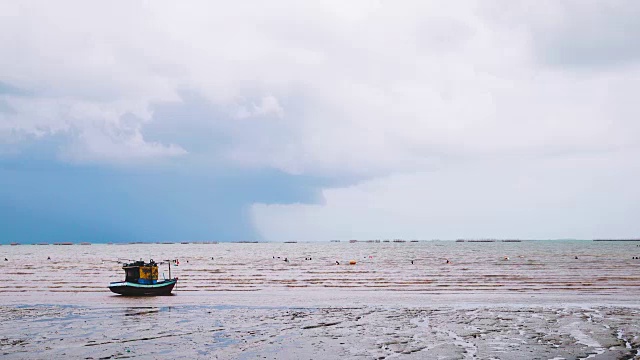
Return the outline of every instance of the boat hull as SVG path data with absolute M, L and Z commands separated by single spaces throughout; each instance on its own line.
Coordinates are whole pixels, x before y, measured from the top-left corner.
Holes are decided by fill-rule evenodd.
M 126 296 L 164 296 L 171 295 L 171 292 L 176 284 L 178 279 L 171 279 L 162 281 L 155 284 L 143 284 L 128 282 L 114 282 L 110 283 L 109 288 L 112 292 Z

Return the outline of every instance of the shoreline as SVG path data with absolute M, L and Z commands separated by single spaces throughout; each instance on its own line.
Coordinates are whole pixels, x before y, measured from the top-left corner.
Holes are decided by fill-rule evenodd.
M 105 307 L 207 305 L 257 307 L 304 307 L 308 308 L 358 306 L 380 306 L 409 308 L 422 306 L 483 307 L 569 306 L 619 306 L 633 308 L 640 308 L 640 298 L 634 293 L 626 295 L 620 294 L 537 293 L 509 293 L 505 292 L 483 293 L 444 293 L 440 294 L 412 292 L 371 290 L 299 289 L 266 290 L 252 291 L 182 292 L 178 289 L 170 296 L 148 297 L 126 297 L 108 292 L 73 293 L 67 292 L 49 293 L 43 298 L 42 294 L 22 293 L 0 294 L 0 306 L 62 305 L 79 306 L 96 306 Z
M 381 244 L 386 243 L 405 244 L 431 242 L 475 243 L 509 243 L 532 242 L 640 242 L 639 238 L 618 239 L 614 238 L 610 239 L 604 239 L 596 238 L 594 239 L 447 239 L 428 239 L 410 240 L 396 239 L 394 240 L 382 239 L 370 240 L 365 239 L 310 241 L 168 241 L 160 242 L 156 241 L 120 242 L 93 242 L 89 241 L 75 242 L 32 242 L 34 241 L 25 242 L 15 241 L 17 242 L 0 243 L 0 246 L 27 246 L 31 245 L 46 246 L 50 245 L 57 246 L 90 245 L 207 245 L 230 244 L 317 244 L 323 244 L 327 243 L 340 244 Z

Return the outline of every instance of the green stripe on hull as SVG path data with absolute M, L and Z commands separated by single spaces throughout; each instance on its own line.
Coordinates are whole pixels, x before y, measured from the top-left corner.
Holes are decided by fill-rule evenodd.
M 143 284 L 128 282 L 116 282 L 110 283 L 109 287 L 127 287 L 148 288 L 159 288 L 167 286 L 176 283 L 176 281 L 165 281 L 160 283 L 154 284 Z

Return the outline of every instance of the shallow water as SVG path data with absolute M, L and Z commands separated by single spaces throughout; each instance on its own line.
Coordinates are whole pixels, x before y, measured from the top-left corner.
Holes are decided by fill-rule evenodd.
M 383 290 L 387 292 L 446 294 L 539 294 L 611 296 L 620 295 L 640 295 L 640 261 L 632 258 L 640 255 L 639 242 L 547 241 L 527 241 L 516 243 L 465 243 L 437 241 L 413 243 L 258 243 L 182 244 L 71 245 L 38 245 L 0 246 L 1 258 L 7 257 L 8 261 L 0 261 L 0 269 L 4 279 L 0 286 L 0 301 L 10 295 L 36 295 L 61 293 L 94 294 L 107 292 L 108 282 L 122 280 L 125 276 L 118 261 L 141 259 L 150 260 L 179 259 L 181 265 L 172 267 L 172 275 L 180 278 L 176 294 L 204 294 L 216 292 L 258 292 L 301 289 L 358 290 Z M 169 277 L 167 264 L 160 266 L 160 277 Z M 350 260 L 357 260 L 357 265 L 348 265 Z

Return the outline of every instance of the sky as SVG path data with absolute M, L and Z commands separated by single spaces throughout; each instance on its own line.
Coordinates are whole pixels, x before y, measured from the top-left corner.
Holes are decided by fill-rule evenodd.
M 107 3 L 79 1 L 0 1 L 0 242 L 261 241 L 327 241 L 333 239 L 455 239 L 459 238 L 578 239 L 640 237 L 640 109 L 636 96 L 640 85 L 640 2 L 632 0 L 440 1 L 335 0 L 207 1 L 114 1 Z

